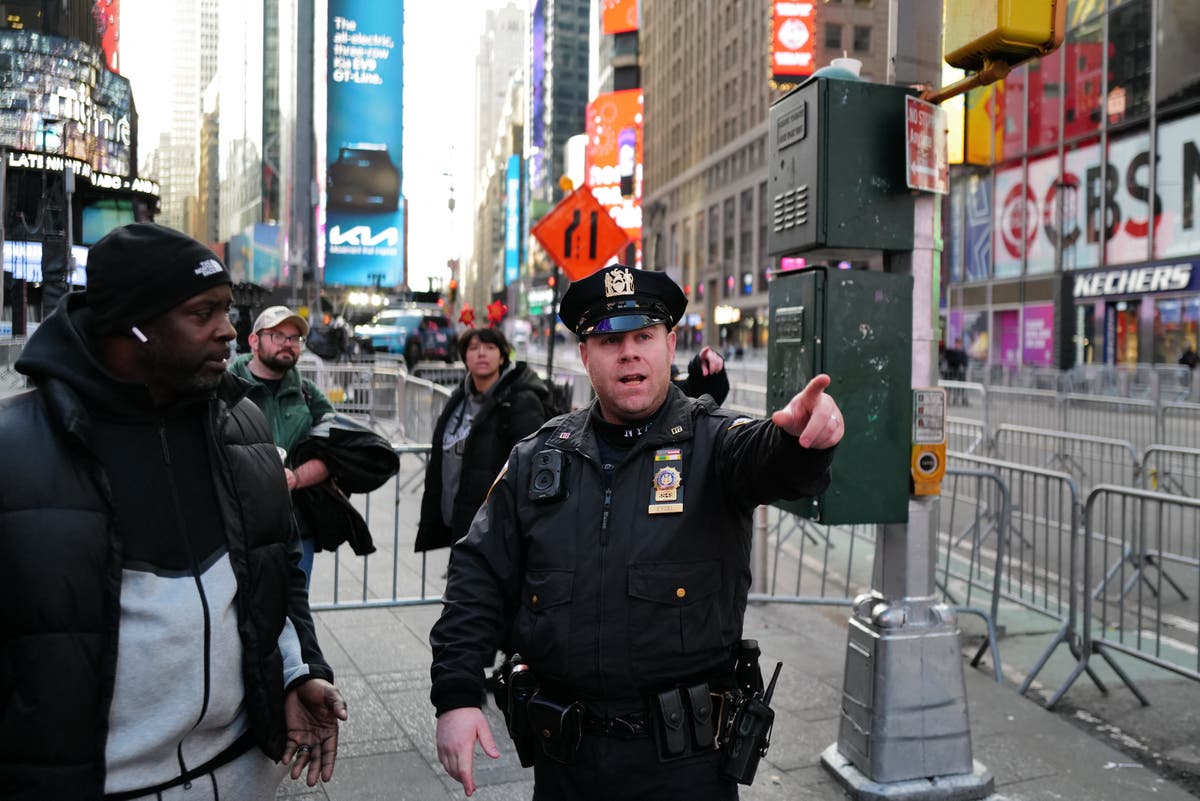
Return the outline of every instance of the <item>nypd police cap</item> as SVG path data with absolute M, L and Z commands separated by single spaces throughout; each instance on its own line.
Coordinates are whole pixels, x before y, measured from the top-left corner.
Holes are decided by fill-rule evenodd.
M 683 315 L 687 305 L 687 299 L 677 284 L 663 272 L 641 270 L 613 263 L 582 279 L 572 282 L 564 294 L 560 304 L 559 316 L 565 326 L 579 336 L 631 331 L 662 323 L 671 329 Z

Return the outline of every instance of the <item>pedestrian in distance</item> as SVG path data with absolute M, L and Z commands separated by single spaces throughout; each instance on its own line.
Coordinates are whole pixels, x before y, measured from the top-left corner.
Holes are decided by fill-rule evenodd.
M 0 638 L 0 787 L 10 801 L 85 801 L 174 798 L 187 786 L 195 798 L 248 801 L 274 797 L 283 775 L 328 781 L 333 773 L 344 703 L 317 642 L 304 586 L 283 470 L 266 420 L 225 368 L 235 330 L 228 318 L 232 297 L 230 273 L 207 247 L 178 232 L 147 222 L 119 227 L 100 240 L 88 254 L 88 291 L 69 293 L 29 340 L 16 366 L 35 387 L 0 401 L 0 454 L 11 460 L 0 495 L 0 583 L 9 599 Z
M 668 380 L 677 338 L 673 329 L 688 305 L 682 290 L 664 274 L 612 265 L 570 285 L 563 297 L 559 316 L 579 338 L 579 353 L 597 397 L 591 406 L 552 420 L 515 446 L 466 535 L 452 550 L 442 615 L 430 631 L 437 751 L 445 770 L 473 795 L 475 743 L 492 759 L 500 753 L 482 710 L 487 655 L 497 647 L 511 654 L 504 711 L 521 763 L 534 766 L 535 799 L 735 799 L 738 780 L 728 770 L 738 728 L 716 707 L 738 684 L 739 647 L 750 579 L 751 517 L 758 504 L 819 494 L 827 487 L 834 450 L 844 426 L 826 375 L 816 376 L 769 419 L 751 419 L 718 407 L 711 398 L 689 399 Z
M 672 363 L 671 368 L 671 380 L 689 397 L 698 398 L 706 394 L 711 396 L 718 405 L 723 404 L 728 395 L 730 388 L 728 376 L 724 368 L 724 359 L 711 347 L 706 346 L 689 361 L 686 377 L 680 377 L 678 368 Z
M 1184 351 L 1179 360 L 1179 364 L 1195 369 L 1200 362 L 1200 358 L 1192 344 L 1188 343 Z
M 323 460 L 315 457 L 297 465 L 289 458 L 296 445 L 325 415 L 334 413 L 334 407 L 316 385 L 297 371 L 297 363 L 310 329 L 308 322 L 286 306 L 272 306 L 259 313 L 249 336 L 250 353 L 238 356 L 230 365 L 230 373 L 249 383 L 246 396 L 259 407 L 269 422 L 275 443 L 286 465 L 284 472 L 289 490 L 294 491 L 320 484 L 331 476 Z M 300 565 L 306 576 L 306 584 L 310 584 L 315 550 L 313 537 L 301 538 L 302 558 Z
M 550 390 L 525 362 L 512 362 L 508 342 L 502 332 L 494 328 L 472 328 L 459 335 L 458 349 L 467 373 L 447 402 L 435 425 L 415 546 L 417 553 L 448 546 L 465 535 L 491 484 L 516 443 L 539 428 L 550 415 Z

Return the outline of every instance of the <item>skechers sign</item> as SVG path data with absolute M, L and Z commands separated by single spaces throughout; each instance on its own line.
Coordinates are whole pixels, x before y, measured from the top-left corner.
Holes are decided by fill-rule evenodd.
M 324 282 L 331 285 L 392 287 L 404 283 L 404 202 L 400 167 L 402 163 L 403 3 L 397 0 L 385 4 L 371 0 L 330 0 L 328 21 L 327 86 L 326 256 Z
M 1195 262 L 1109 270 L 1074 276 L 1073 294 L 1076 299 L 1143 294 L 1188 290 L 1192 287 Z

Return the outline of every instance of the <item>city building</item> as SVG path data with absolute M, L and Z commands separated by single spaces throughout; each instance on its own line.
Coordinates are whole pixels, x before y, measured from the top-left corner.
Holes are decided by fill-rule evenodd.
M 1192 0 L 1078 0 L 1068 4 L 1068 30 L 1064 44 L 1053 54 L 1017 68 L 1001 83 L 972 92 L 966 102 L 965 166 L 955 168 L 945 222 L 945 271 L 949 286 L 943 297 L 947 344 L 961 343 L 975 361 L 1008 367 L 1022 365 L 1067 368 L 1079 364 L 1176 363 L 1186 345 L 1196 346 L 1200 329 L 1200 224 L 1196 194 L 1200 186 L 1200 74 L 1200 6 Z
M 510 79 L 505 102 L 491 138 L 492 144 L 484 156 L 475 192 L 479 199 L 475 216 L 473 256 L 464 280 L 462 298 L 476 310 L 481 310 L 509 284 L 513 287 L 512 295 L 505 297 L 505 303 L 519 315 L 524 313 L 518 291 L 521 286 L 519 275 L 524 253 L 522 201 L 522 149 L 524 141 L 525 105 L 524 83 L 520 74 L 514 74 Z
M 589 0 L 531 0 L 531 8 L 527 54 L 530 60 L 527 77 L 527 122 L 524 133 L 526 227 L 534 224 L 565 195 L 558 181 L 564 174 L 566 141 L 585 130 L 589 83 L 589 42 L 591 12 Z M 549 273 L 553 266 L 539 247 L 530 247 L 529 258 L 533 273 Z
M 129 81 L 111 69 L 119 62 L 116 11 L 106 3 L 46 1 L 7 3 L 0 24 L 0 48 L 5 55 L 0 71 L 0 143 L 6 162 L 2 212 L 4 216 L 3 310 L 17 332 L 49 313 L 69 287 L 86 284 L 87 247 L 117 225 L 152 218 L 158 209 L 159 186 L 137 175 L 137 118 Z
M 288 233 L 292 210 L 293 144 L 295 140 L 296 120 L 297 0 L 266 0 L 223 9 L 218 21 L 217 48 L 217 118 L 214 125 L 217 138 L 218 168 L 217 235 L 226 245 L 226 260 L 236 283 L 247 282 L 269 289 L 290 287 Z M 202 111 L 197 102 L 192 123 L 193 130 L 201 131 Z M 212 208 L 211 198 L 199 204 L 206 211 Z M 213 191 L 210 177 L 207 191 Z
M 767 277 L 773 261 L 766 254 L 766 231 L 771 212 L 767 189 L 767 126 L 769 105 L 783 93 L 770 82 L 771 2 L 707 3 L 703 14 L 685 0 L 642 0 L 639 38 L 641 77 L 644 94 L 643 258 L 647 266 L 668 271 L 680 282 L 689 298 L 689 310 L 679 329 L 683 344 L 751 348 L 765 346 L 768 329 Z M 825 66 L 831 58 L 847 55 L 862 61 L 862 78 L 882 82 L 887 79 L 888 2 L 884 0 L 832 0 L 816 3 L 813 36 L 814 65 Z
M 472 252 L 460 276 L 462 300 L 475 309 L 482 309 L 505 284 L 505 266 L 515 257 L 517 268 L 523 260 L 521 159 L 524 147 L 526 51 L 526 26 L 528 11 L 511 2 L 498 9 L 487 11 L 475 63 L 475 113 L 476 133 L 471 211 L 474 215 Z M 515 155 L 515 195 L 509 199 L 509 164 Z M 514 223 L 511 246 L 507 248 L 506 220 Z M 514 221 L 509 211 L 510 201 L 517 213 Z

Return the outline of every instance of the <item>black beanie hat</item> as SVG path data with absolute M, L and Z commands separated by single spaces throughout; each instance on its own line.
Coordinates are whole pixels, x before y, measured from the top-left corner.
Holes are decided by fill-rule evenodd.
M 87 302 L 93 313 L 93 331 L 100 336 L 126 331 L 133 327 L 155 319 L 186 300 L 216 286 L 232 283 L 229 272 L 209 248 L 179 231 L 153 223 L 134 223 L 113 229 L 89 250 L 87 262 Z

